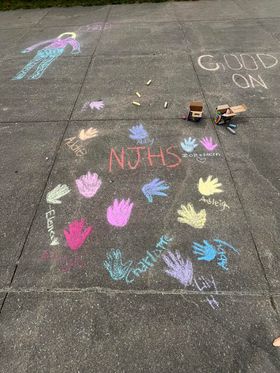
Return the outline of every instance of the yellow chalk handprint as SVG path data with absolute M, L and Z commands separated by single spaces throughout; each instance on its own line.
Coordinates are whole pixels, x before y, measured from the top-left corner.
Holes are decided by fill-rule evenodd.
M 195 228 L 199 229 L 203 228 L 206 222 L 206 213 L 205 209 L 202 210 L 197 213 L 194 209 L 193 205 L 190 203 L 188 203 L 187 206 L 183 205 L 181 205 L 181 210 L 177 211 L 180 216 L 179 216 L 177 220 L 181 223 L 184 223 L 189 225 Z
M 211 175 L 209 176 L 205 182 L 202 178 L 199 179 L 198 188 L 199 192 L 203 195 L 208 196 L 212 195 L 216 193 L 220 193 L 224 191 L 223 190 L 218 188 L 222 186 L 222 185 L 223 184 L 219 183 L 218 178 L 212 179 L 214 177 Z
M 81 130 L 79 134 L 79 138 L 83 141 L 94 137 L 98 136 L 98 130 L 94 128 L 90 127 L 90 128 L 86 130 L 84 129 Z

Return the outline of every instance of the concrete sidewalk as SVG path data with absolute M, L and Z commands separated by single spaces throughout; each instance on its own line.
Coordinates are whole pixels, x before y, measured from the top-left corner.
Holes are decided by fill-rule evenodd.
M 280 371 L 280 350 L 272 346 L 272 340 L 280 335 L 280 205 L 279 201 L 280 169 L 278 158 L 280 138 L 280 97 L 279 93 L 280 53 L 280 3 L 276 0 L 203 0 L 196 2 L 123 5 L 82 8 L 26 10 L 0 13 L 0 131 L 1 181 L 0 302 L 1 306 L 0 373 L 179 372 L 230 372 L 275 373 Z M 225 127 L 213 125 L 216 106 L 222 104 L 236 105 L 245 103 L 249 109 L 232 121 L 239 126 L 235 137 Z M 188 111 L 188 103 L 195 99 L 204 102 L 204 119 L 198 124 L 179 119 Z

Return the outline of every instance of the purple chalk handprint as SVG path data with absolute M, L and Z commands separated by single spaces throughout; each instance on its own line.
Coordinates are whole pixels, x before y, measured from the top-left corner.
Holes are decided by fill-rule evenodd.
M 211 136 L 210 138 L 204 137 L 200 142 L 205 148 L 206 150 L 211 151 L 215 149 L 218 145 L 219 144 L 214 143 L 213 139 L 212 138 Z
M 86 198 L 91 198 L 96 194 L 100 187 L 102 183 L 101 179 L 99 179 L 99 176 L 95 173 L 91 173 L 89 170 L 86 175 L 82 175 L 80 178 L 76 179 L 76 184 L 81 195 L 82 195 Z
M 134 205 L 130 200 L 131 199 L 125 200 L 121 200 L 120 202 L 116 199 L 115 199 L 112 205 L 108 207 L 107 212 L 107 219 L 110 224 L 117 227 L 123 227 L 127 224 L 129 219 Z
M 79 249 L 83 244 L 86 239 L 91 233 L 93 229 L 94 228 L 90 226 L 86 228 L 84 227 L 85 223 L 84 219 L 79 220 L 75 220 L 69 224 L 68 229 L 64 229 L 64 235 L 66 239 L 68 245 L 71 250 L 75 251 Z
M 97 100 L 99 101 L 95 101 L 89 102 L 89 105 L 92 110 L 93 109 L 100 110 L 104 108 L 104 102 L 101 100 Z
M 167 252 L 167 254 L 162 256 L 162 257 L 164 261 L 168 267 L 165 271 L 166 273 L 172 277 L 176 278 L 182 285 L 186 286 L 191 285 L 193 278 L 193 267 L 191 261 L 187 259 L 185 260 L 182 258 L 180 252 L 176 250 L 175 254 L 170 251 Z
M 143 140 L 147 139 L 149 136 L 148 132 L 145 129 L 142 123 L 139 124 L 134 126 L 130 129 L 129 130 L 130 134 L 129 136 L 131 139 L 139 141 L 141 144 L 143 141 Z

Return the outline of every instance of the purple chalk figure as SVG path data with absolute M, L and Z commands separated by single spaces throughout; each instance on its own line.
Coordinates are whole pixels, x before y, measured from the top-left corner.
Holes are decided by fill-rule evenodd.
M 39 79 L 43 74 L 48 67 L 61 55 L 62 55 L 65 49 L 68 45 L 72 47 L 72 54 L 76 54 L 80 53 L 80 45 L 78 41 L 76 41 L 76 34 L 73 32 L 65 32 L 56 38 L 44 41 L 31 46 L 22 51 L 22 53 L 27 53 L 31 52 L 38 47 L 47 44 L 44 48 L 39 50 L 35 56 L 16 76 L 11 79 L 14 80 L 19 80 L 23 79 L 28 72 L 37 65 L 36 71 L 27 79 Z M 65 37 L 63 36 L 68 35 Z
M 125 200 L 121 200 L 120 202 L 116 199 L 115 199 L 112 205 L 108 207 L 107 212 L 107 219 L 110 224 L 117 227 L 124 227 L 128 223 L 134 204 L 129 200 L 131 199 Z

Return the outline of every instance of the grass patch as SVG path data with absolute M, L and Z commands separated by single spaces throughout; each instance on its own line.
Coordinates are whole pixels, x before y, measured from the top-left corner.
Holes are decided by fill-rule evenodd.
M 55 7 L 61 7 L 84 6 L 98 5 L 115 4 L 127 4 L 136 3 L 151 2 L 155 2 L 153 3 L 168 1 L 166 0 L 152 0 L 154 1 L 146 0 L 35 0 L 31 1 L 17 0 L 0 0 L 0 10 L 26 9 L 42 8 Z

